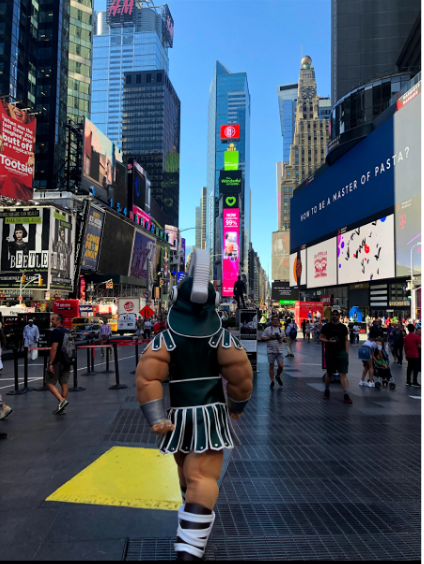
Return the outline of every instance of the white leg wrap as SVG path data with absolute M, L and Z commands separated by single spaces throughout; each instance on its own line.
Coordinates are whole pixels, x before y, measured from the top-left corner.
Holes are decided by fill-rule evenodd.
M 215 513 L 213 512 L 209 515 L 198 515 L 184 511 L 184 506 L 179 509 L 178 514 L 179 523 L 177 531 L 177 536 L 185 542 L 183 543 L 175 543 L 174 548 L 176 552 L 187 552 L 199 558 L 203 558 L 204 553 L 209 537 L 211 533 L 215 518 Z M 183 529 L 181 526 L 181 520 L 194 523 L 210 524 L 207 528 L 201 529 Z

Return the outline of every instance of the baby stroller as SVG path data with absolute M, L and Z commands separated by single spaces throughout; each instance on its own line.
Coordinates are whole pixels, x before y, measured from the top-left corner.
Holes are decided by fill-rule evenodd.
M 387 368 L 382 366 L 381 363 L 383 361 L 379 361 L 373 358 L 373 370 L 375 385 L 376 388 L 380 388 L 386 386 L 390 387 L 388 388 L 392 390 L 397 388 L 390 370 L 388 356 L 385 350 L 383 348 L 382 353 L 383 359 L 387 364 Z

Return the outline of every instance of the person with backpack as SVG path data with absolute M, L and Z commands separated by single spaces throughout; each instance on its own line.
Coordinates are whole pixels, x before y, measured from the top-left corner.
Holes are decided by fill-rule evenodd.
M 46 375 L 46 384 L 49 390 L 59 403 L 53 414 L 63 414 L 68 403 L 67 397 L 68 393 L 68 384 L 71 366 L 75 362 L 76 354 L 76 347 L 72 337 L 70 331 L 62 327 L 63 317 L 61 313 L 56 313 L 51 316 L 51 325 L 53 328 L 50 335 L 50 346 L 51 344 L 49 364 Z M 61 389 L 61 394 L 55 385 L 59 382 Z
M 298 331 L 297 325 L 294 319 L 291 319 L 289 323 L 286 326 L 285 333 L 286 331 L 286 338 L 288 353 L 285 357 L 294 357 L 292 346 L 297 337 L 297 329 Z

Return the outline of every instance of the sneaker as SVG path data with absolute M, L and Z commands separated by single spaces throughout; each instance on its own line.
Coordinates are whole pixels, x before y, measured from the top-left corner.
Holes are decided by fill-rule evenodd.
M 273 380 L 270 384 L 270 389 L 273 389 L 275 384 L 274 385 L 274 381 Z
M 53 414 L 57 414 L 61 412 L 69 403 L 68 400 L 64 399 L 59 403 L 57 408 L 53 411 Z
M 351 404 L 353 403 L 349 395 L 348 394 L 344 394 L 344 400 L 343 398 L 344 403 Z
M 0 420 L 2 420 L 6 418 L 13 410 L 8 406 L 5 405 L 2 409 L 0 413 Z
M 412 382 L 412 387 L 419 388 L 421 388 L 421 386 L 418 382 L 414 382 L 413 384 Z
M 327 388 L 324 390 L 323 399 L 329 400 L 330 398 L 330 390 Z
M 367 384 L 366 382 L 361 380 L 360 382 L 359 380 L 359 386 L 366 386 Z
M 280 376 L 276 376 L 276 378 L 275 378 L 277 382 L 280 385 L 278 386 L 283 386 L 283 384 Z
M 66 409 L 64 407 L 64 409 L 56 414 L 60 415 L 65 415 L 66 413 Z
M 288 354 L 287 353 L 286 357 L 290 357 L 292 355 Z
M 411 382 L 409 382 L 407 381 L 405 385 L 405 386 L 409 387 L 412 386 Z
M 372 382 L 368 381 L 367 384 L 368 387 L 375 387 L 375 384 L 373 380 Z

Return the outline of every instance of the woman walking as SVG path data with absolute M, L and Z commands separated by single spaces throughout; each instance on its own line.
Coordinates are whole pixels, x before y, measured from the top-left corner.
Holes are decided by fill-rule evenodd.
M 360 382 L 359 381 L 359 386 L 375 387 L 375 384 L 373 380 L 373 366 L 372 362 L 373 356 L 373 351 L 379 346 L 375 341 L 366 340 L 363 344 L 358 351 L 358 357 L 363 363 L 363 371 Z M 369 379 L 367 383 L 366 376 L 369 372 Z

